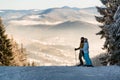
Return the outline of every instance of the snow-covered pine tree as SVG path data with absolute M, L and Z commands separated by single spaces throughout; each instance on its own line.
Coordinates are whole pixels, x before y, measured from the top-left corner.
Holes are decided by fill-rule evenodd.
M 29 63 L 27 62 L 25 53 L 25 49 L 23 47 L 19 48 L 17 43 L 12 39 L 8 39 L 7 35 L 5 33 L 5 29 L 3 23 L 2 25 L 2 21 L 0 17 L 0 66 L 28 66 Z
M 101 35 L 101 38 L 105 38 L 104 48 L 102 49 L 107 49 L 107 53 L 106 53 L 107 55 L 106 56 L 101 58 L 102 62 L 102 64 L 107 65 L 109 63 L 111 65 L 116 65 L 114 64 L 120 65 L 120 0 L 101 0 L 101 1 L 105 7 L 96 7 L 98 11 L 102 16 L 95 16 L 97 21 L 103 24 L 99 26 L 101 29 L 101 31 L 97 33 L 97 35 Z

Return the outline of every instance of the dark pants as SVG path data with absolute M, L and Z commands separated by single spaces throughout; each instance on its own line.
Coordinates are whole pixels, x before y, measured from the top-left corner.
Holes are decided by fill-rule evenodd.
M 80 64 L 81 65 L 83 65 L 83 61 L 82 58 L 84 54 L 83 50 L 80 50 L 79 56 Z

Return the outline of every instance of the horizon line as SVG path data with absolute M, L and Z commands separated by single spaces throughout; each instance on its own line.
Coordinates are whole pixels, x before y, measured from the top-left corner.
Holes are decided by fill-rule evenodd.
M 38 8 L 40 9 L 35 8 L 25 9 L 8 9 L 10 8 L 6 9 L 8 8 L 4 9 L 0 9 L 1 10 L 43 10 L 53 8 L 63 8 L 63 7 L 76 8 L 82 9 L 95 7 L 97 6 L 84 7 L 80 7 L 82 8 L 78 7 L 68 6 L 62 6 L 60 7 L 51 7 L 42 9 Z

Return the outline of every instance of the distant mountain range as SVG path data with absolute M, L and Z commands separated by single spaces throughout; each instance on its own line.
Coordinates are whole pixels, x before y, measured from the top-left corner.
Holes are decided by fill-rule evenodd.
M 23 43 L 27 51 L 27 54 L 28 60 L 33 61 L 38 63 L 38 65 L 42 65 L 42 66 L 46 65 L 50 66 L 51 64 L 52 66 L 59 65 L 64 65 L 68 64 L 69 65 L 73 65 L 74 63 L 74 48 L 79 46 L 79 40 L 81 36 L 88 38 L 90 46 L 90 56 L 94 57 L 95 56 L 100 53 L 101 53 L 101 49 L 100 49 L 103 43 L 102 42 L 99 38 L 99 37 L 95 35 L 99 30 L 99 28 L 94 24 L 98 24 L 97 23 L 94 17 L 94 16 L 98 14 L 95 7 L 83 8 L 82 9 L 80 8 L 64 6 L 65 7 L 57 8 L 51 8 L 43 10 L 34 9 L 30 10 L 0 10 L 0 16 L 1 16 L 6 27 L 6 33 L 10 36 L 12 35 L 16 42 L 19 44 Z
M 34 9 L 30 10 L 0 10 L 0 15 L 3 19 L 6 25 L 7 24 L 22 25 L 55 25 L 63 23 L 67 21 L 82 21 L 92 23 L 94 20 L 95 22 L 94 15 L 97 15 L 98 14 L 95 7 L 84 8 L 80 9 L 82 8 L 71 7 L 65 6 L 64 7 L 58 8 L 51 8 L 43 10 L 38 10 Z

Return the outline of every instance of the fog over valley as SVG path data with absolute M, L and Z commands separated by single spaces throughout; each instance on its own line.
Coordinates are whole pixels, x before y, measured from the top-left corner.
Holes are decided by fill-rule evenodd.
M 63 65 L 67 66 L 74 65 L 75 63 L 75 53 L 74 49 L 75 47 L 79 47 L 80 41 L 80 37 L 84 36 L 84 37 L 88 38 L 90 49 L 90 57 L 93 58 L 97 55 L 104 52 L 101 48 L 103 47 L 104 40 L 101 40 L 99 35 L 98 37 L 96 34 L 101 29 L 97 26 L 99 25 L 95 20 L 94 16 L 97 15 L 99 15 L 94 7 L 86 8 L 81 8 L 83 9 L 78 8 L 66 7 L 67 6 L 60 8 L 52 8 L 44 10 L 0 10 L 0 17 L 1 15 L 4 22 L 6 30 L 10 38 L 12 35 L 14 39 L 15 40 L 20 44 L 22 43 L 26 49 L 27 51 L 27 56 L 29 61 L 33 61 L 37 63 L 37 65 L 44 66 L 52 66 L 56 65 L 59 66 Z M 79 52 L 80 51 L 77 52 L 77 56 Z M 94 60 L 93 63 L 94 65 Z

